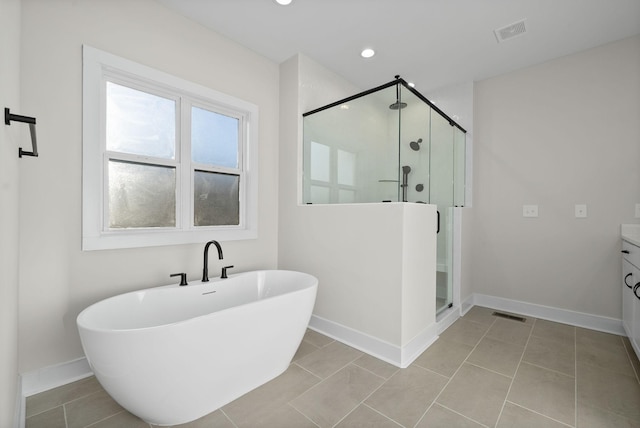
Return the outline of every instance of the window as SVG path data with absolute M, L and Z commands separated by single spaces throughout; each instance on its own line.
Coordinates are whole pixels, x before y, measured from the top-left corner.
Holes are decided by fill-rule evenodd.
M 90 47 L 83 46 L 83 249 L 88 250 L 193 243 L 216 239 L 221 240 L 257 238 L 257 107 L 249 103 Z

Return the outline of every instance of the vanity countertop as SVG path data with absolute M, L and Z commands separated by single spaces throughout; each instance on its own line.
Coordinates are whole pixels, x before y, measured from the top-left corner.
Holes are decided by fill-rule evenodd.
M 637 246 L 640 246 L 640 224 L 621 224 L 621 235 L 622 239 Z

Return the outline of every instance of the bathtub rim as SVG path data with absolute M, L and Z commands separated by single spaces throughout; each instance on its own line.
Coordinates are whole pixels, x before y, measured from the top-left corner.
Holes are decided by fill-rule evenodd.
M 85 318 L 90 309 L 102 303 L 129 295 L 151 290 L 172 289 L 179 289 L 190 285 L 197 286 L 212 284 L 218 282 L 223 282 L 226 280 L 219 277 L 211 278 L 209 282 L 195 281 L 186 286 L 181 286 L 177 284 L 171 284 L 145 288 L 122 293 L 102 299 L 86 307 L 80 312 L 76 318 L 76 326 L 79 332 L 82 329 L 89 332 L 118 334 L 150 331 L 156 329 L 167 328 L 194 322 L 210 315 L 225 312 L 235 308 L 249 306 L 284 295 L 297 294 L 313 289 L 317 290 L 318 282 L 318 278 L 313 275 L 303 272 L 291 270 L 275 269 L 261 269 L 230 274 L 228 279 L 236 278 L 243 275 L 252 274 L 259 274 L 265 272 L 280 272 L 293 273 L 311 279 L 313 283 L 295 290 L 257 300 L 251 301 L 219 310 L 181 320 L 150 326 L 131 328 L 105 328 L 88 326 L 81 322 L 81 318 Z

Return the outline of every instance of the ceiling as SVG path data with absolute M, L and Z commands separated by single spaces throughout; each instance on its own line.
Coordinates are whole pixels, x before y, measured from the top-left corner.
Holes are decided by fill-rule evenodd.
M 290 6 L 280 6 L 273 0 L 156 0 L 171 9 L 279 63 L 298 53 L 306 55 L 365 90 L 392 80 L 398 74 L 424 92 L 462 82 L 476 81 L 580 51 L 640 33 L 640 0 L 294 0 Z M 526 33 L 499 43 L 493 30 L 524 20 Z M 364 47 L 375 48 L 376 56 L 364 60 L 359 54 Z

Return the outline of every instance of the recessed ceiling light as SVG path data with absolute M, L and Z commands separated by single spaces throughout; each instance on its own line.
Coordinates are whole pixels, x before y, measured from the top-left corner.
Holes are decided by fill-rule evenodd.
M 362 50 L 361 55 L 364 58 L 370 58 L 374 56 L 375 55 L 375 51 L 374 50 L 370 48 L 367 48 Z
M 278 4 L 283 5 L 288 5 L 293 1 L 291 0 L 275 0 Z

